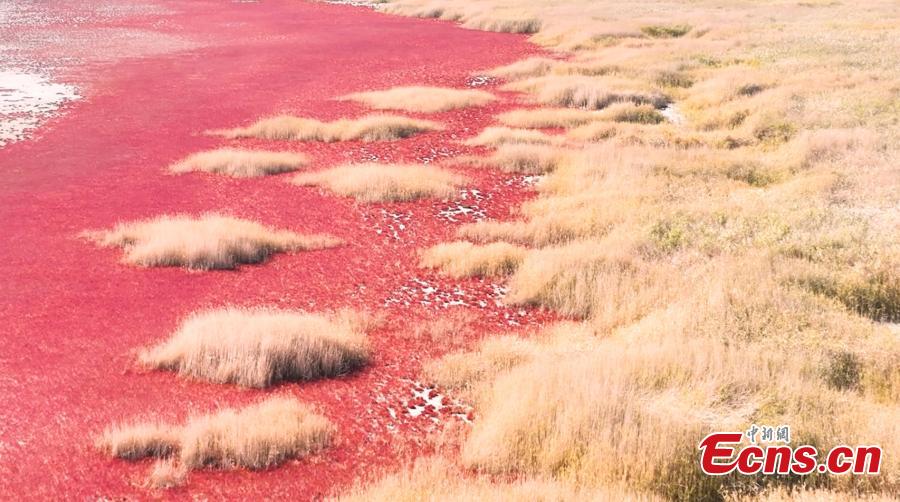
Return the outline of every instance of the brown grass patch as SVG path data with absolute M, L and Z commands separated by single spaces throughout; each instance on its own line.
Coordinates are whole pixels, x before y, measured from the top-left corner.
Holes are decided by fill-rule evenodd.
M 300 174 L 293 178 L 292 183 L 303 186 L 321 186 L 339 195 L 352 197 L 363 202 L 388 202 L 411 201 L 423 198 L 442 198 L 451 197 L 455 192 L 457 187 L 465 183 L 466 179 L 462 176 L 444 169 L 420 165 L 363 163 L 339 166 L 321 171 Z
M 897 110 L 898 14 L 892 2 L 819 2 L 826 7 L 811 10 L 804 2 L 627 2 L 575 0 L 551 2 L 446 0 L 438 4 L 443 16 L 504 18 L 513 12 L 542 19 L 541 29 L 530 40 L 566 55 L 566 60 L 530 59 L 491 71 L 507 81 L 501 90 L 523 93 L 546 109 L 513 111 L 498 118 L 505 127 L 566 129 L 567 159 L 545 174 L 512 221 L 485 220 L 461 226 L 455 237 L 481 243 L 501 241 L 529 247 L 508 281 L 507 303 L 542 306 L 582 320 L 586 336 L 556 339 L 546 334 L 524 340 L 504 337 L 471 353 L 456 353 L 424 366 L 426 377 L 474 403 L 477 417 L 460 450 L 450 453 L 461 469 L 436 475 L 432 485 L 444 486 L 457 475 L 473 486 L 487 477 L 499 492 L 513 480 L 551 480 L 561 499 L 568 491 L 627 486 L 631 493 L 673 500 L 825 499 L 888 498 L 899 491 L 900 460 L 885 455 L 879 476 L 703 476 L 697 469 L 697 443 L 711 430 L 744 430 L 751 424 L 791 424 L 794 442 L 826 450 L 836 442 L 900 447 L 896 417 L 900 411 L 900 345 L 897 341 L 900 195 Z M 398 13 L 436 5 L 432 0 L 391 0 Z M 399 494 L 418 492 L 400 476 L 388 478 Z M 515 133 L 484 140 L 485 147 L 517 142 Z
M 641 27 L 641 31 L 648 36 L 652 38 L 677 38 L 683 36 L 691 31 L 692 27 L 688 25 L 649 25 Z
M 353 93 L 342 97 L 341 99 L 350 100 L 362 103 L 371 108 L 381 110 L 401 110 L 411 112 L 432 113 L 476 106 L 481 106 L 496 100 L 495 96 L 485 91 L 468 89 L 459 89 L 421 86 L 412 86 L 392 88 L 388 90 Z
M 259 263 L 276 253 L 322 249 L 337 246 L 342 241 L 326 234 L 304 235 L 284 230 L 278 230 L 250 221 L 212 213 L 208 213 L 198 217 L 186 215 L 163 216 L 135 222 L 119 224 L 110 231 L 87 231 L 81 235 L 105 247 L 116 246 L 124 249 L 124 263 L 146 267 L 161 266 L 177 266 L 195 269 L 232 269 L 241 264 Z
M 456 278 L 473 276 L 484 277 L 504 275 L 513 272 L 523 259 L 526 253 L 526 248 L 502 242 L 497 242 L 485 245 L 477 245 L 463 241 L 456 241 L 436 245 L 424 251 L 421 258 L 421 266 L 431 268 L 439 268 L 445 273 Z
M 396 140 L 406 138 L 425 132 L 442 130 L 443 126 L 435 122 L 394 115 L 370 115 L 354 119 L 341 119 L 330 122 L 324 122 L 313 119 L 284 115 L 263 119 L 249 126 L 209 132 L 213 134 L 230 138 L 257 138 L 275 140 L 316 141 L 329 142 L 358 140 L 367 142 Z
M 182 160 L 169 166 L 169 171 L 177 174 L 196 171 L 201 171 L 241 178 L 262 176 L 293 171 L 307 163 L 305 155 L 289 152 L 256 151 L 230 148 L 222 148 L 193 154 Z
M 223 409 L 213 414 L 190 417 L 184 425 L 143 424 L 139 423 L 113 425 L 106 430 L 97 441 L 98 447 L 112 456 L 131 460 L 146 457 L 170 459 L 154 466 L 147 484 L 156 487 L 166 487 L 180 484 L 185 479 L 187 471 L 203 468 L 244 468 L 256 470 L 269 468 L 290 459 L 303 457 L 330 446 L 335 430 L 326 418 L 316 413 L 314 409 L 292 398 L 272 397 L 255 404 L 239 409 Z M 165 444 L 167 449 L 152 448 L 136 449 L 134 445 Z
M 368 361 L 369 351 L 365 333 L 368 326 L 367 318 L 359 314 L 344 312 L 333 316 L 269 309 L 246 309 L 226 308 L 194 314 L 182 322 L 178 329 L 168 340 L 142 352 L 139 358 L 141 363 L 149 367 L 173 371 L 184 376 L 220 383 L 234 383 L 242 386 L 262 388 L 284 381 L 317 379 L 342 375 L 361 367 Z

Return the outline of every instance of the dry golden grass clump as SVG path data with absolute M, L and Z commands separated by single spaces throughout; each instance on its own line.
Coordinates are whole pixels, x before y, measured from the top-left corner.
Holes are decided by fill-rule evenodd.
M 304 235 L 284 230 L 275 229 L 250 221 L 213 213 L 208 213 L 198 217 L 186 215 L 162 216 L 146 220 L 119 224 L 111 230 L 86 232 L 82 235 L 105 247 L 114 246 L 124 248 L 124 261 L 129 264 L 147 267 L 162 266 L 177 266 L 195 269 L 232 269 L 241 264 L 260 263 L 273 254 L 305 250 L 315 250 L 333 247 L 342 243 L 338 238 L 323 234 Z
M 443 388 L 467 394 L 477 389 L 479 383 L 494 379 L 500 374 L 529 361 L 539 352 L 538 344 L 513 336 L 501 336 L 489 338 L 480 343 L 477 352 L 466 351 L 454 352 L 446 355 L 438 360 L 427 363 L 423 369 L 428 381 Z M 479 396 L 469 396 L 476 400 Z
M 284 115 L 262 119 L 249 126 L 215 131 L 210 133 L 230 138 L 257 138 L 275 140 L 317 141 L 327 142 L 346 141 L 385 141 L 402 139 L 426 132 L 443 130 L 443 126 L 436 122 L 394 115 L 379 115 L 375 114 L 353 119 L 340 119 L 330 122 L 323 122 L 318 120 Z
M 600 110 L 617 103 L 630 103 L 636 105 L 650 105 L 656 108 L 663 108 L 671 99 L 653 88 L 639 89 L 633 88 L 634 80 L 614 78 L 604 79 L 581 75 L 559 75 L 539 77 L 510 83 L 504 86 L 505 90 L 528 92 L 533 94 L 535 100 L 543 105 L 591 110 Z
M 501 11 L 485 12 L 479 9 L 465 9 L 442 2 L 438 3 L 430 1 L 404 5 L 391 3 L 387 3 L 383 7 L 385 11 L 416 17 L 460 22 L 464 28 L 505 33 L 520 33 L 529 34 L 538 32 L 542 24 L 541 20 L 518 8 L 508 9 Z
M 553 171 L 568 160 L 570 154 L 567 150 L 546 145 L 534 144 L 505 144 L 500 146 L 488 157 L 483 161 L 505 172 L 531 174 L 542 174 Z
M 692 30 L 692 26 L 681 24 L 679 25 L 650 25 L 641 27 L 641 31 L 648 36 L 652 38 L 677 38 L 683 36 Z
M 508 144 L 542 144 L 547 145 L 561 143 L 561 139 L 538 131 L 505 127 L 487 127 L 478 136 L 468 139 L 464 143 L 470 146 L 479 146 L 496 147 Z
M 515 110 L 498 115 L 498 120 L 508 126 L 524 128 L 563 128 L 567 129 L 596 127 L 596 123 L 620 122 L 640 124 L 659 124 L 667 119 L 652 105 L 626 103 L 614 103 L 599 111 L 593 110 L 562 108 L 544 108 Z M 538 143 L 538 141 L 519 141 L 525 143 Z M 536 139 L 537 131 L 532 131 Z
M 642 124 L 658 124 L 666 120 L 665 118 L 655 107 L 647 105 L 639 105 L 631 103 L 622 103 L 609 106 L 604 112 L 612 121 Z
M 351 197 L 363 202 L 388 202 L 411 201 L 423 198 L 449 198 L 456 192 L 456 188 L 467 181 L 464 177 L 451 171 L 439 168 L 420 165 L 363 163 L 339 166 L 316 172 L 304 173 L 294 176 L 292 183 L 303 186 L 322 186 L 339 195 Z
M 107 428 L 103 434 L 102 443 L 109 454 L 117 458 L 133 460 L 149 457 L 167 457 L 180 450 L 180 430 L 167 424 L 156 422 L 141 422 L 125 425 L 118 425 Z
M 432 247 L 422 253 L 421 262 L 422 266 L 430 268 L 439 268 L 445 273 L 453 277 L 469 277 L 474 276 L 483 277 L 503 275 L 508 274 L 515 270 L 524 258 L 526 252 L 525 248 L 502 242 L 497 242 L 485 245 L 476 245 L 464 240 L 440 244 Z
M 586 124 L 595 121 L 605 119 L 604 115 L 592 110 L 588 110 L 561 108 L 538 108 L 515 110 L 500 114 L 497 118 L 502 124 L 513 127 L 533 129 L 546 128 L 570 128 Z
M 617 323 L 635 320 L 646 313 L 660 299 L 657 295 L 663 294 L 672 276 L 667 277 L 663 272 L 664 267 L 655 267 L 639 257 L 620 252 L 611 242 L 597 241 L 579 241 L 559 246 L 546 247 L 527 254 L 509 282 L 509 291 L 506 301 L 512 304 L 542 305 L 574 317 L 615 318 Z
M 515 80 L 546 75 L 552 71 L 554 67 L 558 66 L 562 62 L 558 60 L 544 57 L 532 57 L 515 62 L 483 72 L 488 75 L 499 78 L 511 80 Z
M 262 176 L 293 171 L 307 163 L 305 155 L 289 152 L 256 151 L 230 148 L 222 148 L 193 154 L 184 159 L 169 166 L 169 171 L 177 174 L 196 171 L 201 171 L 241 178 Z
M 308 380 L 339 376 L 363 366 L 369 360 L 369 350 L 365 332 L 368 327 L 367 316 L 346 311 L 333 316 L 269 309 L 248 309 L 226 308 L 195 314 L 183 321 L 178 329 L 168 340 L 142 352 L 139 358 L 141 363 L 149 367 L 174 371 L 184 376 L 220 383 L 233 383 L 247 387 L 263 388 L 283 381 Z
M 206 468 L 244 468 L 256 470 L 269 468 L 290 459 L 300 458 L 318 452 L 331 444 L 335 429 L 325 417 L 315 412 L 313 408 L 292 398 L 273 397 L 240 409 L 224 409 L 213 414 L 190 417 L 183 425 L 131 423 L 113 425 L 106 429 L 97 441 L 98 447 L 115 457 L 133 460 L 148 457 L 162 458 L 151 471 L 147 484 L 158 489 L 182 484 L 190 470 Z
M 334 428 L 325 417 L 316 413 L 314 409 L 292 398 L 274 397 L 240 410 L 226 409 L 215 414 L 192 418 L 182 429 L 179 460 L 186 466 L 210 466 L 220 468 L 244 467 L 250 469 L 263 469 L 280 464 L 288 459 L 303 457 L 329 446 L 334 433 Z
M 362 103 L 371 108 L 381 110 L 401 110 L 410 112 L 429 113 L 441 112 L 450 110 L 484 105 L 496 100 L 495 96 L 488 92 L 479 90 L 416 86 L 392 88 L 388 90 L 353 93 L 340 98 Z

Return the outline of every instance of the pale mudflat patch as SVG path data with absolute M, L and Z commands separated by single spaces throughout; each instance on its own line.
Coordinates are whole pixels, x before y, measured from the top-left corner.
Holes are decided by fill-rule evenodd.
M 319 314 L 272 309 L 250 309 L 224 308 L 195 314 L 183 321 L 175 333 L 167 340 L 142 352 L 139 357 L 141 363 L 152 368 L 174 371 L 183 376 L 220 383 L 232 383 L 247 387 L 264 388 L 282 381 L 309 380 L 342 375 L 361 367 L 368 361 L 369 350 L 365 332 L 370 324 L 370 319 L 362 314 L 346 312 L 328 316 Z
M 382 141 L 403 139 L 424 132 L 443 130 L 443 126 L 436 122 L 395 115 L 376 114 L 353 119 L 340 119 L 330 122 L 325 122 L 313 119 L 284 115 L 262 119 L 247 127 L 210 131 L 210 134 L 223 136 L 229 138 L 256 138 L 276 140 L 315 141 L 329 142 L 358 140 L 363 141 Z
M 131 460 L 152 457 L 164 459 L 152 469 L 147 484 L 154 487 L 170 487 L 183 483 L 189 471 L 207 467 L 228 469 L 232 468 L 263 469 L 280 464 L 289 459 L 302 458 L 330 446 L 335 429 L 325 417 L 319 414 L 310 406 L 288 397 L 272 397 L 261 402 L 239 409 L 226 408 L 215 413 L 191 417 L 182 425 L 153 422 L 137 422 L 117 424 L 108 427 L 97 440 L 97 446 L 112 456 Z
M 333 236 L 322 234 L 304 235 L 285 230 L 274 229 L 252 221 L 211 213 L 197 217 L 186 215 L 165 215 L 141 221 L 117 224 L 112 230 L 83 232 L 81 236 L 91 240 L 104 247 L 114 246 L 124 248 L 124 263 L 145 267 L 162 266 L 177 266 L 194 269 L 233 269 L 240 264 L 259 263 L 276 253 L 321 249 L 337 246 L 342 242 Z
M 453 172 L 436 167 L 400 164 L 382 164 L 366 163 L 362 164 L 340 166 L 317 172 L 299 174 L 293 178 L 292 183 L 303 186 L 321 186 L 339 195 L 352 197 L 363 202 L 385 202 L 408 201 L 431 197 L 451 197 L 455 192 L 456 188 L 466 181 L 464 177 Z
M 347 95 L 340 98 L 362 103 L 371 108 L 383 110 L 399 110 L 423 113 L 431 113 L 476 106 L 481 106 L 496 100 L 495 96 L 485 91 L 468 89 L 459 89 L 419 86 L 399 87 L 387 90 L 360 92 Z
M 177 174 L 200 171 L 241 178 L 250 177 L 256 177 L 293 171 L 306 164 L 307 159 L 304 155 L 292 152 L 258 151 L 228 148 L 222 148 L 193 154 L 184 159 L 169 166 L 168 171 Z

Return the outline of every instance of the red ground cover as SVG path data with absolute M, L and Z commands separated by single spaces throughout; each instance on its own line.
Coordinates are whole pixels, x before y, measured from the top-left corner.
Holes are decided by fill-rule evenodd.
M 472 216 L 441 216 L 441 212 L 457 204 L 472 206 L 487 217 L 504 218 L 529 193 L 517 177 L 467 168 L 477 192 L 457 201 L 364 205 L 286 183 L 285 175 L 256 180 L 236 180 L 204 174 L 169 176 L 162 171 L 167 164 L 195 151 L 227 144 L 293 149 L 307 153 L 317 167 L 368 160 L 424 162 L 471 151 L 457 142 L 491 123 L 492 115 L 516 105 L 511 95 L 495 105 L 429 116 L 448 124 L 448 130 L 398 142 L 317 144 L 226 141 L 201 134 L 206 129 L 236 126 L 273 113 L 287 112 L 327 119 L 363 114 L 363 107 L 331 99 L 348 92 L 413 83 L 465 87 L 473 71 L 511 62 L 535 51 L 523 37 L 465 30 L 446 23 L 386 16 L 367 9 L 287 0 L 259 2 L 159 2 L 139 10 L 126 0 L 107 0 L 105 15 L 81 15 L 96 11 L 96 3 L 71 1 L 38 4 L 41 22 L 8 26 L 0 32 L 0 42 L 17 45 L 19 58 L 52 62 L 58 76 L 81 87 L 85 96 L 30 139 L 0 150 L 0 498 L 149 498 L 155 493 L 140 487 L 151 463 L 110 460 L 94 450 L 92 436 L 111 422 L 143 415 L 179 420 L 189 414 L 255 401 L 270 393 L 287 393 L 318 405 L 340 430 L 339 445 L 320 455 L 264 472 L 193 472 L 187 486 L 163 494 L 178 497 L 316 499 L 351 482 L 360 475 L 396 465 L 426 450 L 426 435 L 440 426 L 430 416 L 409 417 L 404 410 L 422 361 L 446 350 L 447 346 L 409 337 L 415 326 L 446 311 L 468 309 L 480 316 L 468 339 L 542 323 L 547 314 L 499 306 L 491 281 L 452 281 L 416 267 L 416 250 L 444 239 Z M 275 306 L 319 310 L 349 307 L 387 312 L 388 324 L 373 335 L 375 361 L 370 368 L 349 377 L 259 391 L 187 381 L 163 372 L 145 372 L 134 365 L 133 350 L 164 338 L 190 311 L 227 304 Z M 214 210 L 300 231 L 333 233 L 349 243 L 341 248 L 276 257 L 267 263 L 230 272 L 190 272 L 179 269 L 142 269 L 121 265 L 118 249 L 100 249 L 76 237 L 80 231 L 165 213 L 197 213 Z

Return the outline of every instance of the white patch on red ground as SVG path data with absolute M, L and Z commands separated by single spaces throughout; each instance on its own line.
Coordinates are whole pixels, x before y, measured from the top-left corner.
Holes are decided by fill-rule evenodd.
M 429 386 L 417 381 L 411 381 L 411 397 L 402 403 L 407 415 L 414 418 L 426 418 L 437 423 L 449 417 L 454 417 L 466 423 L 472 423 L 472 416 L 473 410 L 472 406 L 442 394 L 439 389 L 433 386 Z
M 389 162 L 392 160 L 388 157 L 383 157 L 372 151 L 367 147 L 361 147 L 354 150 L 350 150 L 344 153 L 344 155 L 352 159 L 353 163 L 384 162 Z
M 441 158 L 446 159 L 456 156 L 458 152 L 450 148 L 442 146 L 438 148 L 430 147 L 428 153 L 424 155 L 420 155 L 417 159 L 424 164 L 429 164 Z
M 446 308 L 458 306 L 468 306 L 467 298 L 470 296 L 459 284 L 447 289 L 436 283 L 413 277 L 407 284 L 401 286 L 388 297 L 384 303 L 385 308 L 394 305 L 407 307 L 418 304 L 424 307 L 439 308 Z
M 517 176 L 509 179 L 504 182 L 504 185 L 517 187 L 524 188 L 533 186 L 539 182 L 544 178 L 544 175 L 523 175 L 521 176 Z
M 448 206 L 445 206 L 438 210 L 437 217 L 453 223 L 457 223 L 465 221 L 478 221 L 487 218 L 486 210 L 479 204 L 483 201 L 491 198 L 491 193 L 486 194 L 478 189 L 461 189 L 459 195 L 458 200 Z
M 375 225 L 376 234 L 388 237 L 395 240 L 402 240 L 402 233 L 406 231 L 413 214 L 409 211 L 390 211 L 380 207 L 379 211 L 381 222 Z
M 487 85 L 491 83 L 494 79 L 492 77 L 485 75 L 478 75 L 470 77 L 467 82 L 467 86 L 472 87 L 478 87 Z
M 483 309 L 486 315 L 495 318 L 497 323 L 504 326 L 520 326 L 532 323 L 532 317 L 529 310 L 509 307 L 502 301 L 508 290 L 506 286 L 480 279 L 474 279 L 465 285 L 458 283 L 443 283 L 438 280 L 428 280 L 414 277 L 391 293 L 383 303 L 383 307 L 402 307 L 407 308 L 421 306 L 430 309 L 438 310 L 457 307 Z
M 368 1 L 364 0 L 325 0 L 325 3 L 337 5 L 345 5 L 357 7 L 366 7 L 374 9 L 378 7 L 382 2 L 375 0 Z M 242 0 L 247 2 L 248 0 Z M 251 1 L 257 1 L 255 0 L 249 0 Z
M 58 114 L 61 107 L 66 103 L 80 98 L 76 88 L 70 85 L 53 82 L 45 76 L 38 73 L 10 69 L 0 71 L 0 147 L 13 142 L 23 140 L 49 118 Z

